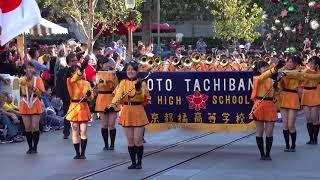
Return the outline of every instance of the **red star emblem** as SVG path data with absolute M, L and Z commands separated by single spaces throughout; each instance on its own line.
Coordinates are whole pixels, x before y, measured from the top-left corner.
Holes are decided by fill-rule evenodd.
M 195 91 L 193 95 L 189 95 L 186 97 L 189 102 L 189 109 L 196 109 L 194 110 L 199 111 L 201 109 L 206 109 L 206 102 L 208 98 L 208 96 L 204 94 L 200 94 L 200 92 L 199 91 Z

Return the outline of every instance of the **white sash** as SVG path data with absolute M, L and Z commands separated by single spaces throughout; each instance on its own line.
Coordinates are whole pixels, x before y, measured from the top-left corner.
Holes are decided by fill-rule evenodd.
M 26 97 L 23 98 L 23 100 L 27 105 L 29 109 L 32 108 L 32 107 L 36 100 L 33 96 L 34 96 L 34 92 L 33 91 L 29 97 L 29 94 L 28 87 L 26 84 Z M 34 78 L 34 82 L 33 86 L 35 89 L 36 85 L 36 81 L 37 79 L 35 76 Z

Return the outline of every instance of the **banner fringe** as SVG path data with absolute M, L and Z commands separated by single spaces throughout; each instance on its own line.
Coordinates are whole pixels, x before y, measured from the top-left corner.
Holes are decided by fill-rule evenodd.
M 254 131 L 256 127 L 254 121 L 251 122 L 247 124 L 214 124 L 194 123 L 150 123 L 150 124 L 146 126 L 146 129 L 151 132 L 159 132 L 171 129 L 179 128 L 183 128 L 190 129 L 194 131 L 198 131 L 202 132 L 206 131 L 223 132 L 250 132 Z

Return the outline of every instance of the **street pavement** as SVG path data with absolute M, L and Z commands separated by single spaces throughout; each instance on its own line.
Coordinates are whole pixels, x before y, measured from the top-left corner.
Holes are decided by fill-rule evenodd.
M 71 140 L 62 140 L 62 131 L 55 131 L 41 134 L 37 155 L 26 155 L 27 146 L 26 142 L 15 144 L 0 144 L 0 180 L 66 180 L 77 179 L 100 180 L 129 180 L 142 179 L 151 176 L 147 179 L 168 180 L 181 180 L 185 179 L 196 180 L 200 179 L 237 180 L 308 180 L 320 180 L 320 172 L 318 162 L 320 162 L 320 145 L 312 146 L 304 144 L 308 138 L 303 117 L 300 113 L 297 123 L 297 153 L 283 153 L 284 145 L 281 124 L 276 124 L 274 136 L 274 145 L 271 153 L 272 161 L 260 161 L 258 150 L 255 143 L 255 135 L 248 133 L 217 133 L 195 132 L 184 129 L 173 129 L 163 132 L 152 133 L 147 131 L 146 135 L 145 154 L 153 153 L 143 158 L 143 170 L 128 170 L 129 160 L 126 143 L 122 128 L 118 127 L 115 151 L 102 151 L 103 145 L 98 122 L 94 122 L 89 129 L 89 136 L 86 160 L 73 160 L 74 152 Z M 85 176 L 93 172 L 92 176 Z

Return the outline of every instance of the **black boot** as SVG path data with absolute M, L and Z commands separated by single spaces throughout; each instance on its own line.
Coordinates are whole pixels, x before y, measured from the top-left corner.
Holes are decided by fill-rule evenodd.
M 135 148 L 136 150 L 135 146 L 129 147 L 131 146 L 128 146 L 128 150 L 132 163 L 128 168 L 129 169 L 135 169 L 136 167 L 136 155 Z
M 270 156 L 270 152 L 272 147 L 273 141 L 273 137 L 272 136 L 270 137 L 266 137 L 266 158 L 264 159 L 268 160 L 272 160 Z
M 112 129 L 111 131 L 110 129 L 110 135 L 111 143 L 109 149 L 110 150 L 114 150 L 114 146 L 116 135 L 116 129 Z
M 256 137 L 256 142 L 260 152 L 261 157 L 260 160 L 265 160 L 265 156 L 264 147 L 263 137 Z
M 136 147 L 136 151 L 138 160 L 136 167 L 136 169 L 142 169 L 142 161 L 144 149 L 144 146 L 143 145 L 141 146 Z
M 27 152 L 25 153 L 30 154 L 32 154 L 32 150 L 33 148 L 32 143 L 33 135 L 32 137 L 32 132 L 26 132 L 26 137 L 29 148 Z
M 78 144 L 74 144 L 74 148 L 76 153 L 76 157 L 75 155 L 73 159 L 80 159 L 80 143 L 76 143 Z
M 290 147 L 290 152 L 295 152 L 296 144 L 296 140 L 297 132 L 292 132 L 294 133 L 290 133 L 291 138 L 292 142 L 291 149 Z
M 37 147 L 39 140 L 40 133 L 41 132 L 37 131 L 32 133 L 33 141 L 33 146 L 32 153 L 37 153 Z
M 102 128 L 101 127 L 101 132 L 104 142 L 105 145 L 103 149 L 104 151 L 108 150 L 109 145 L 108 142 L 108 129 Z
M 314 125 L 311 123 L 307 123 L 307 128 L 310 139 L 306 144 L 310 144 L 309 145 L 313 143 L 314 141 Z
M 87 139 L 81 139 L 81 154 L 80 159 L 86 159 L 85 153 L 87 144 Z
M 283 130 L 283 135 L 285 140 L 286 146 L 285 150 L 283 151 L 286 152 L 290 152 L 289 136 L 289 130 Z
M 319 133 L 320 125 L 313 125 L 314 127 L 314 135 L 313 133 L 314 137 L 314 144 L 317 144 L 318 142 L 318 137 Z

